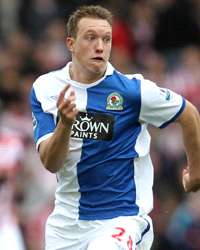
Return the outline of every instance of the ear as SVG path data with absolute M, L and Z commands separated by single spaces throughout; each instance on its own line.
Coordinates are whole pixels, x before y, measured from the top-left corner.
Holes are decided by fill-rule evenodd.
M 74 43 L 74 39 L 71 37 L 67 37 L 66 39 L 66 43 L 67 47 L 72 54 L 73 51 Z

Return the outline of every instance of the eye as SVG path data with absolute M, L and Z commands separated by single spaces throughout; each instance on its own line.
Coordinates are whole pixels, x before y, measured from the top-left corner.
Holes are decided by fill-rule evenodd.
M 87 35 L 86 38 L 88 41 L 92 41 L 95 40 L 96 36 L 95 38 L 95 35 Z
M 111 37 L 109 36 L 107 36 L 103 38 L 103 41 L 106 43 L 110 43 L 111 41 Z

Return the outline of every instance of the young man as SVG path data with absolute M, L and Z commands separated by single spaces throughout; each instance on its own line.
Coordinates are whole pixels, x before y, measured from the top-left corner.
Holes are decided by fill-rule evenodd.
M 181 125 L 187 154 L 188 166 L 183 172 L 183 184 L 186 191 L 195 191 L 200 188 L 200 126 L 199 115 L 195 107 L 179 95 L 167 89 L 160 88 L 154 83 L 145 79 L 140 75 L 126 76 L 116 71 L 108 61 L 110 56 L 112 39 L 112 17 L 109 11 L 99 6 L 87 6 L 79 9 L 70 16 L 67 26 L 68 33 L 66 43 L 72 55 L 72 60 L 63 69 L 43 75 L 36 80 L 32 88 L 31 99 L 34 123 L 34 136 L 41 160 L 47 170 L 57 174 L 58 184 L 56 192 L 55 209 L 48 219 L 46 227 L 46 250 L 120 250 L 150 249 L 153 239 L 152 224 L 148 214 L 152 209 L 153 201 L 152 197 L 153 169 L 149 154 L 150 138 L 147 129 L 147 124 L 162 128 L 175 121 Z

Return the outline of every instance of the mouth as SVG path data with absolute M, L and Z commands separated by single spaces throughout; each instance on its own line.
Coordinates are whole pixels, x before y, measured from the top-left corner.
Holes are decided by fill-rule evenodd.
M 103 57 L 95 57 L 93 58 L 92 59 L 92 60 L 100 62 L 104 62 L 104 61 Z

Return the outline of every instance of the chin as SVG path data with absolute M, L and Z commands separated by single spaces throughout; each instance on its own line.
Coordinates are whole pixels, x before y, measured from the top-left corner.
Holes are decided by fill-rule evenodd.
M 94 73 L 96 76 L 100 78 L 103 77 L 103 76 L 105 72 L 105 70 L 99 69 L 100 70 L 96 70 Z
M 94 74 L 99 74 L 100 75 L 104 74 L 105 70 L 106 70 L 106 66 L 105 63 L 100 63 L 102 64 L 94 65 L 93 66 L 91 70 Z

